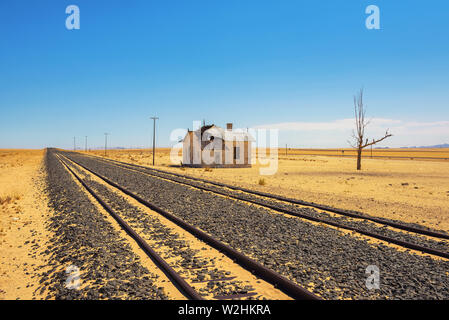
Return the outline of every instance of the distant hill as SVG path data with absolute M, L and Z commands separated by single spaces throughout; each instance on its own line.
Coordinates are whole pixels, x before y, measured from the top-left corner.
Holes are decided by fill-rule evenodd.
M 404 148 L 449 148 L 449 144 L 447 143 L 442 144 L 429 146 L 421 146 L 403 147 Z

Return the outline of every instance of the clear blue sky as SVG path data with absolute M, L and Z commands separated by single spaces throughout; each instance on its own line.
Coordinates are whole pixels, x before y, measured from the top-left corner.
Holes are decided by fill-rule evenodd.
M 279 126 L 284 123 L 290 123 L 286 130 L 280 132 L 280 143 L 301 147 L 346 146 L 346 130 L 334 131 L 331 124 L 352 117 L 352 96 L 363 85 L 369 115 L 391 125 L 395 136 L 383 145 L 395 146 L 449 142 L 449 1 L 359 1 L 354 0 L 298 1 L 229 0 L 121 1 L 76 0 L 66 1 L 44 0 L 39 1 L 1 0 L 0 5 L 0 148 L 40 148 L 50 146 L 69 148 L 73 147 L 73 135 L 83 147 L 84 136 L 88 135 L 90 147 L 103 146 L 104 132 L 111 132 L 110 141 L 111 146 L 150 146 L 152 126 L 149 116 L 156 115 L 160 117 L 158 124 L 158 145 L 169 146 L 169 135 L 172 129 L 192 127 L 192 120 L 203 120 L 220 125 L 232 121 L 236 127 Z M 67 30 L 65 8 L 71 4 L 79 5 L 81 17 L 81 30 Z M 380 30 L 365 29 L 365 7 L 375 3 L 380 9 Z M 330 129 L 317 132 L 298 129 L 301 123 L 330 124 Z

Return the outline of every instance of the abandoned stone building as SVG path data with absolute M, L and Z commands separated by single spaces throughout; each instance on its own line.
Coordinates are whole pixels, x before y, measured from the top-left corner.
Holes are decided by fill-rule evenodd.
M 204 125 L 197 130 L 193 131 L 189 130 L 183 140 L 183 158 L 182 162 L 183 166 L 198 167 L 251 167 L 251 142 L 255 140 L 247 131 L 239 130 L 233 130 L 232 123 L 228 123 L 226 129 L 213 125 Z

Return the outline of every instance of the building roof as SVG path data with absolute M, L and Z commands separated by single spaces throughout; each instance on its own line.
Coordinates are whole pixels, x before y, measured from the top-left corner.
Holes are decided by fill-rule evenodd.
M 239 142 L 248 141 L 255 141 L 251 134 L 241 129 L 233 130 L 229 130 L 216 126 L 213 124 L 211 125 L 203 126 L 199 129 L 194 132 L 197 132 L 201 130 L 201 137 L 203 137 L 205 133 L 207 137 L 219 137 L 226 141 L 235 141 Z M 188 130 L 186 137 L 193 131 Z

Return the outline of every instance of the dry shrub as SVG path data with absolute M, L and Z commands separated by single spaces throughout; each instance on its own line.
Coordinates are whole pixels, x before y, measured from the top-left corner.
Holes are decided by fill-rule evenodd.
M 6 204 L 10 203 L 13 199 L 12 197 L 8 195 L 9 196 L 0 196 L 0 205 Z
M 208 167 L 207 167 L 203 170 L 206 172 L 212 172 L 213 171 L 212 168 Z
M 8 204 L 17 200 L 20 200 L 22 196 L 18 193 L 13 193 L 12 195 L 0 196 L 0 205 L 7 204 Z
M 263 186 L 266 185 L 266 180 L 264 178 L 260 178 L 258 182 L 258 184 Z

